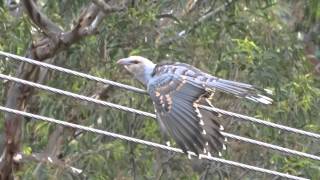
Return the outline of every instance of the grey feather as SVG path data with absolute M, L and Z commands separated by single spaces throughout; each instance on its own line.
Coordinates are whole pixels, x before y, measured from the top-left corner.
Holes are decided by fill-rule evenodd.
M 157 76 L 158 79 L 154 79 L 148 86 L 148 91 L 156 106 L 158 118 L 166 127 L 166 128 L 182 149 L 195 152 L 197 154 L 203 153 L 205 147 L 207 152 L 211 151 L 218 152 L 222 147 L 221 143 L 224 139 L 219 132 L 220 125 L 215 121 L 209 122 L 213 119 L 208 115 L 205 116 L 205 125 L 203 128 L 199 123 L 201 119 L 196 111 L 194 104 L 201 96 L 207 93 L 201 86 L 195 86 L 187 81 L 185 81 L 181 78 L 176 76 L 166 77 Z M 168 104 L 165 99 L 166 95 L 172 99 L 172 106 L 168 109 Z M 208 134 L 202 134 L 203 130 L 207 130 Z M 209 114 L 214 116 L 212 112 Z M 162 83 L 159 83 L 160 79 Z
M 186 153 L 191 150 L 197 154 L 209 152 L 213 151 L 217 153 L 224 148 L 224 138 L 220 131 L 220 125 L 216 119 L 220 114 L 206 110 L 197 108 L 198 104 L 209 106 L 208 99 L 215 89 L 240 97 L 266 104 L 271 104 L 272 100 L 269 96 L 268 92 L 263 89 L 247 84 L 228 80 L 220 79 L 204 72 L 190 65 L 181 63 L 158 65 L 143 57 L 137 56 L 132 56 L 118 61 L 118 63 L 124 65 L 127 70 L 133 74 L 135 78 L 145 85 L 150 96 L 153 101 L 156 112 L 157 118 L 164 135 L 170 134 L 177 144 Z

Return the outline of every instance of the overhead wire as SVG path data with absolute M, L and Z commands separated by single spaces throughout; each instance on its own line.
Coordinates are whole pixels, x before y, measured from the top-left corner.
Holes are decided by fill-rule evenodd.
M 256 118 L 240 114 L 228 111 L 214 107 L 210 107 L 201 105 L 199 105 L 199 107 L 210 111 L 210 110 L 221 114 L 229 116 L 234 117 L 248 121 L 262 125 L 282 130 L 289 132 L 314 138 L 320 140 L 320 134 L 299 129 L 286 126 L 270 122 Z
M 83 77 L 88 79 L 126 89 L 132 91 L 144 94 L 147 94 L 145 90 L 137 88 L 127 85 L 108 80 L 83 73 L 64 68 L 49 64 L 37 61 L 31 59 L 0 51 L 0 55 L 3 55 L 11 58 L 43 67 L 74 75 L 76 76 Z M 320 157 L 314 155 L 293 150 L 286 148 L 247 138 L 223 132 L 222 132 L 224 136 L 230 138 L 254 144 L 283 152 L 290 154 L 297 155 L 303 157 L 305 157 L 316 160 L 319 160 Z M 269 124 L 270 122 L 265 121 L 247 116 L 227 111 L 221 109 L 215 108 L 209 109 L 212 107 L 202 106 L 201 108 L 221 113 L 230 116 L 236 117 L 272 127 L 281 129 L 293 132 L 298 129 L 287 127 L 273 123 Z M 131 112 L 135 113 L 149 117 L 155 118 L 155 115 L 147 112 L 137 110 L 108 102 L 103 101 L 95 104 L 98 104 L 115 108 L 122 110 Z M 301 130 L 296 132 L 299 134 L 305 135 L 319 139 L 320 135 L 305 131 Z M 62 94 L 60 93 L 64 92 L 68 92 L 47 86 L 49 92 L 51 88 L 51 90 L 59 90 L 54 93 Z M 90 97 L 83 96 L 85 97 L 79 98 L 79 99 L 91 102 L 93 102 L 89 100 L 94 98 L 86 99 Z M 70 96 L 77 99 L 77 97 L 71 95 L 77 95 L 71 92 Z M 9 80 L 8 77 L 13 78 L 9 76 L 5 78 L 1 76 L 1 78 Z M 18 78 L 14 80 L 19 80 Z M 17 83 L 22 83 L 21 81 Z M 41 87 L 36 87 L 41 89 Z M 66 93 L 62 95 L 67 95 Z M 38 83 L 32 84 L 34 85 Z
M 1 51 L 0 50 L 0 55 L 12 58 L 12 59 L 17 60 L 42 67 L 61 72 L 87 79 L 106 84 L 114 86 L 131 91 L 144 94 L 147 94 L 145 90 L 131 86 L 120 83 L 105 79 L 94 76 L 80 72 L 57 66 L 51 64 L 38 61 L 28 58 L 20 56 L 5 52 Z
M 23 84 L 30 86 L 47 91 L 57 94 L 58 94 L 62 95 L 89 102 L 96 104 L 113 108 L 120 110 L 137 114 L 142 115 L 147 117 L 156 118 L 156 115 L 151 113 L 124 106 L 92 98 L 67 91 L 51 87 L 37 83 L 13 77 L 6 75 L 0 73 L 0 79 L 11 81 L 18 83 Z M 268 148 L 287 154 L 296 155 L 298 156 L 307 158 L 320 161 L 320 157 L 310 154 L 293 150 L 279 146 L 247 138 L 239 136 L 224 132 L 222 132 L 225 137 L 249 143 Z
M 127 85 L 109 80 L 79 72 L 65 68 L 46 63 L 38 61 L 28 58 L 16 55 L 11 53 L 0 51 L 0 55 L 11 58 L 14 60 L 19 60 L 17 61 L 25 62 L 42 67 L 54 70 L 73 75 L 91 80 L 102 83 L 107 84 L 121 88 L 131 91 L 143 94 L 148 94 L 145 90 L 128 85 Z M 320 134 L 290 127 L 263 120 L 232 112 L 221 109 L 215 107 L 211 107 L 200 105 L 199 107 L 207 110 L 217 112 L 223 114 L 227 116 L 235 117 L 239 119 L 251 122 L 270 127 L 275 128 L 289 132 L 306 136 L 318 139 L 320 139 Z
M 161 149 L 178 153 L 184 153 L 181 149 L 168 146 L 152 142 L 131 137 L 118 134 L 94 128 L 76 124 L 51 118 L 30 113 L 0 106 L 0 111 L 11 113 L 31 118 L 61 125 L 72 128 L 74 128 L 103 135 L 108 136 L 141 144 Z M 297 180 L 309 180 L 306 178 L 296 176 L 267 169 L 261 168 L 254 166 L 241 163 L 229 160 L 219 158 L 211 156 L 200 154 L 199 157 L 201 159 L 206 159 L 217 162 L 236 167 L 238 167 L 262 173 L 264 173 L 285 178 Z M 197 156 L 196 154 L 192 152 L 187 152 L 192 156 Z

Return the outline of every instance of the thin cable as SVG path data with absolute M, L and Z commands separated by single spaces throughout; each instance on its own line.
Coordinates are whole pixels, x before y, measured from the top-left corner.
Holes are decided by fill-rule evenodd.
M 0 55 L 1 55 L 12 58 L 12 59 L 21 61 L 47 68 L 54 70 L 55 70 L 69 74 L 88 79 L 96 81 L 101 83 L 108 84 L 121 88 L 135 92 L 143 94 L 147 94 L 145 90 L 137 88 L 132 86 L 119 83 L 90 75 L 83 73 L 64 68 L 50 64 L 34 60 L 24 57 L 5 52 L 1 51 L 0 50 Z M 206 109 L 210 111 L 218 112 L 225 115 L 238 118 L 244 120 L 275 128 L 289 132 L 306 136 L 318 139 L 320 139 L 320 134 L 315 133 L 302 130 L 282 125 L 270 122 L 255 118 L 223 110 L 218 108 L 205 106 L 199 106 L 202 108 Z
M 84 78 L 98 82 L 111 85 L 114 86 L 128 90 L 139 93 L 146 94 L 146 91 L 142 89 L 127 85 L 119 83 L 109 80 L 97 77 L 83 73 L 75 71 L 57 66 L 50 64 L 34 60 L 24 57 L 1 51 L 0 50 L 0 55 L 1 55 L 12 58 L 16 60 L 17 60 L 40 66 L 41 67 L 47 68 L 69 74 Z
M 235 140 L 239 140 L 244 142 L 253 144 L 267 148 L 269 148 L 277 151 L 284 152 L 288 154 L 296 155 L 302 157 L 309 158 L 311 159 L 320 161 L 320 157 L 318 156 L 306 153 L 294 150 L 293 150 L 279 146 L 267 143 L 260 141 L 255 140 L 232 134 L 224 132 L 221 132 L 222 135 L 228 138 L 234 139 Z
M 44 85 L 24 80 L 1 74 L 0 72 L 0 78 L 8 80 L 38 88 L 44 90 L 57 94 L 68 96 L 73 98 L 82 100 L 96 104 L 97 104 L 118 109 L 119 110 L 125 111 L 142 115 L 147 117 L 156 118 L 156 115 L 154 114 L 142 111 L 112 103 L 104 101 L 99 100 L 85 96 L 70 92 L 51 87 Z M 299 156 L 312 159 L 315 160 L 320 160 L 320 157 L 313 155 L 285 148 L 271 144 L 238 136 L 232 134 L 226 133 L 225 134 L 226 136 L 230 138 L 257 145 L 273 149 L 282 152 L 286 154 L 290 154 Z
M 28 117 L 33 119 L 42 120 L 48 122 L 57 124 L 72 128 L 74 128 L 86 131 L 113 137 L 116 138 L 133 142 L 165 150 L 183 154 L 183 151 L 181 149 L 168 146 L 148 141 L 130 137 L 106 131 L 76 124 L 63 121 L 47 117 L 29 113 L 0 106 L 0 111 L 3 111 L 9 113 L 13 113 L 19 115 Z M 246 169 L 258 172 L 270 174 L 276 176 L 297 180 L 307 180 L 307 178 L 300 177 L 274 171 L 253 166 L 237 162 L 223 159 L 206 155 L 201 154 L 198 158 L 206 159 L 217 162 L 229 165 Z M 188 152 L 191 156 L 196 156 L 196 154 L 192 152 Z
M 71 97 L 77 99 L 78 99 L 96 104 L 109 107 L 118 109 L 124 111 L 130 112 L 149 117 L 156 118 L 156 115 L 154 114 L 142 111 L 112 103 L 96 99 L 85 96 L 70 92 L 55 88 L 40 84 L 29 81 L 24 80 L 17 78 L 5 75 L 0 73 L 0 77 L 1 79 L 5 79 L 11 81 L 13 81 L 17 83 L 23 84 L 47 91 L 57 94 L 58 94 Z
M 320 139 L 320 134 L 315 133 L 302 130 L 278 124 L 255 118 L 244 115 L 239 114 L 214 107 L 210 107 L 201 105 L 199 105 L 199 107 L 207 110 L 223 114 L 229 116 L 234 117 L 248 121 L 271 127 L 291 132 L 302 135 L 308 136 L 313 138 Z

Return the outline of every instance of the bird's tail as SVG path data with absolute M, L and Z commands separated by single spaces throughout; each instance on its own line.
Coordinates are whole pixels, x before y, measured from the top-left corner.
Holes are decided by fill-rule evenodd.
M 265 104 L 272 104 L 273 100 L 269 97 L 267 97 L 272 95 L 272 92 L 269 90 L 256 87 L 249 84 L 243 83 L 228 80 L 213 78 L 206 84 L 211 88 L 214 88 L 220 91 L 235 95 L 236 96 L 248 99 L 257 102 Z

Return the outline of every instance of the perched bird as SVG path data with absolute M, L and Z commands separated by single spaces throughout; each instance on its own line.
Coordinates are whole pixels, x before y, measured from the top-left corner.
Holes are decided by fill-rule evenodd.
M 197 154 L 210 154 L 212 152 L 220 154 L 220 150 L 225 148 L 224 141 L 225 139 L 221 133 L 223 127 L 214 119 L 220 114 L 199 108 L 200 105 L 212 106 L 210 101 L 215 89 L 240 97 L 265 104 L 272 104 L 272 99 L 267 96 L 268 92 L 264 89 L 260 89 L 248 84 L 221 79 L 208 74 L 190 65 L 182 63 L 164 64 L 155 64 L 148 59 L 140 56 L 130 56 L 130 57 L 118 60 L 118 64 L 123 65 L 125 69 L 129 71 L 133 76 L 145 86 L 153 102 L 158 122 L 162 131 L 167 135 L 171 135 L 179 147 L 186 153 L 191 151 Z

